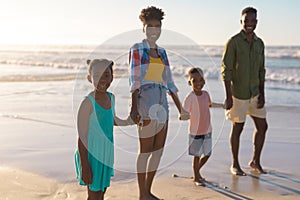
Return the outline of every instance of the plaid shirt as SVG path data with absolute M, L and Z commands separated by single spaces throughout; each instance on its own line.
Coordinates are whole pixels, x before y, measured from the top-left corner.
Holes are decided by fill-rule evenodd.
M 137 43 L 132 47 L 131 47 L 129 56 L 130 74 L 130 91 L 133 92 L 146 82 L 145 82 L 144 78 L 148 70 L 149 65 L 150 61 L 149 53 L 150 47 L 146 39 L 144 39 L 141 43 Z M 158 54 L 162 61 L 164 65 L 164 70 L 162 75 L 163 81 L 163 86 L 164 86 L 168 89 L 169 93 L 176 93 L 179 91 L 178 90 L 174 83 L 171 72 L 167 55 L 165 49 L 157 46 L 158 52 Z

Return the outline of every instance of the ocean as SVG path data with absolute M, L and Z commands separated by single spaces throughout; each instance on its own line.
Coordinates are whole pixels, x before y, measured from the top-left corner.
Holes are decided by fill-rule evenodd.
M 101 57 L 111 59 L 115 62 L 114 72 L 119 75 L 128 76 L 128 53 L 130 46 L 126 45 L 117 45 L 105 44 L 100 46 L 92 45 L 13 45 L 0 47 L 0 82 L 48 81 L 69 80 L 85 76 L 86 58 L 97 58 Z M 266 46 L 266 97 L 267 105 L 300 106 L 300 46 Z M 201 67 L 204 71 L 206 80 L 216 80 L 222 82 L 220 76 L 220 69 L 223 46 L 195 45 L 179 45 L 177 46 L 168 45 L 164 46 L 167 50 L 173 75 L 176 78 L 180 78 L 185 83 L 186 74 L 188 69 L 193 66 Z M 208 84 L 207 88 L 212 88 Z

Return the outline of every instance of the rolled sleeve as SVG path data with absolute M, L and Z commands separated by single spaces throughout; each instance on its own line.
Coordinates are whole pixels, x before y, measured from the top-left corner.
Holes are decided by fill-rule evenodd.
M 130 92 L 133 92 L 140 87 L 140 68 L 141 58 L 139 52 L 139 51 L 140 50 L 131 48 L 130 51 L 129 61 L 130 69 Z
M 265 81 L 265 76 L 266 72 L 265 67 L 265 54 L 263 49 L 263 51 L 262 60 L 259 73 L 259 80 L 261 81 Z M 264 45 L 263 46 L 264 48 Z
M 222 59 L 222 65 L 221 69 L 222 79 L 225 80 L 232 80 L 232 72 L 235 62 L 235 52 L 233 42 L 232 40 L 229 40 L 226 45 L 225 45 L 223 54 Z
M 159 51 L 161 56 L 162 56 L 165 67 L 165 71 L 164 72 L 163 77 L 165 84 L 166 85 L 168 90 L 168 94 L 176 94 L 178 91 L 178 89 L 175 84 L 173 79 L 171 69 L 169 63 L 168 57 L 165 50 L 161 48 Z
M 169 90 L 169 94 L 176 94 L 178 91 L 178 89 L 175 84 L 173 80 L 172 75 L 170 68 L 170 66 L 166 66 L 166 70 L 167 82 L 166 80 L 167 84 L 167 89 Z

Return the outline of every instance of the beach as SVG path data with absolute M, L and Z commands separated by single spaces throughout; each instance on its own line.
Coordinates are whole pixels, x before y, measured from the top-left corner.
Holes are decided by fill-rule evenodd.
M 0 89 L 1 130 L 0 139 L 0 175 L 2 182 L 0 186 L 0 199 L 86 199 L 86 188 L 78 185 L 76 178 L 73 158 L 77 143 L 77 136 L 75 122 L 75 118 L 79 102 L 88 91 L 90 86 L 85 79 L 80 79 L 41 81 L 2 81 Z M 241 167 L 247 172 L 247 177 L 237 177 L 230 174 L 231 155 L 229 145 L 230 122 L 224 119 L 224 111 L 220 108 L 212 108 L 213 144 L 213 153 L 207 164 L 202 168 L 202 174 L 207 180 L 206 187 L 196 187 L 191 178 L 192 174 L 191 157 L 187 155 L 187 139 L 188 121 L 179 121 L 175 106 L 169 98 L 170 108 L 170 122 L 166 146 L 164 153 L 153 187 L 153 193 L 166 200 L 181 199 L 300 199 L 300 174 L 299 169 L 300 161 L 297 155 L 300 151 L 299 121 L 300 117 L 300 106 L 286 105 L 266 104 L 269 127 L 265 144 L 262 154 L 261 162 L 268 174 L 261 175 L 253 171 L 247 164 L 251 160 L 253 146 L 252 141 L 253 125 L 251 119 L 247 118 L 246 125 L 241 137 L 240 156 Z M 115 175 L 107 191 L 105 199 L 138 199 L 138 188 L 135 173 L 135 163 L 138 146 L 135 125 L 126 127 L 115 127 L 114 131 L 115 145 Z M 110 91 L 116 95 L 116 114 L 122 118 L 127 117 L 130 97 L 129 91 L 128 78 L 121 75 L 113 81 Z M 214 79 L 208 79 L 206 87 L 214 102 L 223 102 L 224 96 L 222 81 Z M 181 101 L 190 90 L 186 82 L 186 77 L 176 77 L 175 81 L 179 89 L 179 94 Z M 273 98 L 273 91 L 269 90 L 266 95 Z M 277 95 L 283 95 L 287 91 L 277 91 Z M 179 177 L 173 177 L 175 173 Z

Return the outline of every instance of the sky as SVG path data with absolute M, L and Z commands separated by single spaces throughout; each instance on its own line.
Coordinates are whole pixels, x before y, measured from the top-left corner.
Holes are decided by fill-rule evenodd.
M 163 29 L 174 31 L 186 36 L 198 44 L 205 45 L 224 45 L 228 38 L 240 31 L 241 10 L 245 7 L 250 6 L 257 8 L 258 12 L 258 24 L 256 30 L 257 35 L 262 38 L 267 45 L 300 45 L 300 28 L 299 24 L 300 14 L 299 10 L 300 4 L 300 0 L 280 0 L 276 1 L 272 0 L 0 0 L 0 45 L 15 44 L 91 44 L 98 45 L 108 40 L 112 37 L 132 30 L 139 29 L 142 31 L 142 24 L 138 17 L 142 8 L 153 5 L 163 9 L 166 15 L 163 21 Z

